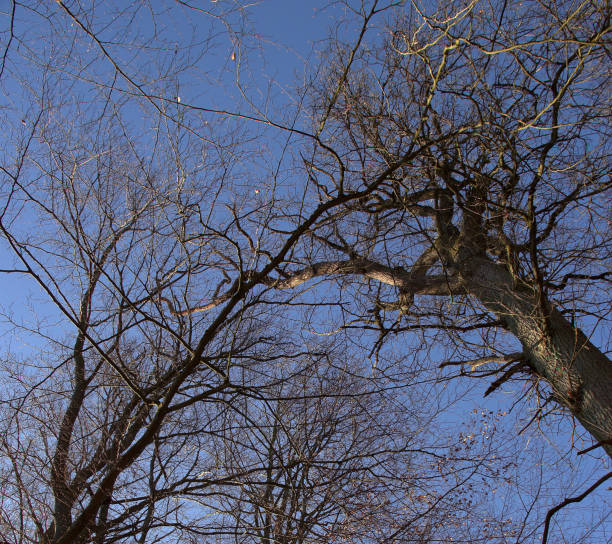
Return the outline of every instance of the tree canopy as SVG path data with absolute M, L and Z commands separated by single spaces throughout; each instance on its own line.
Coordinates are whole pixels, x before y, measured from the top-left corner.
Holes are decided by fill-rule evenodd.
M 257 14 L 267 6 L 233 1 L 13 2 L 3 15 L 0 78 L 5 139 L 0 158 L 0 232 L 6 257 L 0 271 L 12 308 L 5 307 L 1 405 L 0 536 L 10 543 L 211 542 L 307 543 L 346 542 L 535 542 L 557 530 L 552 507 L 573 493 L 580 501 L 610 477 L 601 473 L 612 457 L 612 364 L 609 357 L 612 230 L 610 219 L 610 3 L 561 0 L 422 2 L 347 0 L 320 7 L 314 27 L 333 25 L 291 77 L 274 32 L 281 30 Z M 575 531 L 582 540 L 610 535 L 608 512 Z M 593 480 L 561 484 L 551 464 Z M 538 484 L 510 491 L 523 470 L 540 476 Z M 526 451 L 517 435 L 534 441 Z M 34 307 L 24 310 L 30 292 Z

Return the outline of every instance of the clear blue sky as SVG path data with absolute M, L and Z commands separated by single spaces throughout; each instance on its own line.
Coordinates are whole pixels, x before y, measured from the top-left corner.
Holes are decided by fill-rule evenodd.
M 193 70 L 187 70 L 183 79 L 177 78 L 178 91 L 182 102 L 204 107 L 225 108 L 247 112 L 250 108 L 240 103 L 240 93 L 232 86 L 232 67 L 237 61 L 244 62 L 245 70 L 240 72 L 248 97 L 272 118 L 284 121 L 284 113 L 275 109 L 288 100 L 287 93 L 320 62 L 317 52 L 331 28 L 350 42 L 354 29 L 337 26 L 343 12 L 342 6 L 328 6 L 326 2 L 315 2 L 291 0 L 265 0 L 246 7 L 253 28 L 261 35 L 248 43 L 249 47 L 258 44 L 262 50 L 244 49 L 244 58 L 232 59 L 236 47 L 230 35 L 220 34 L 216 41 L 221 49 L 199 63 L 200 75 Z M 572 439 L 569 421 L 560 421 L 557 428 L 546 428 L 547 436 L 539 438 L 532 433 L 517 437 L 515 426 L 529 418 L 523 413 L 517 418 L 510 416 L 499 423 L 504 428 L 504 438 L 497 438 L 502 444 L 504 440 L 520 443 L 529 472 L 521 473 L 521 462 L 517 459 L 519 471 L 512 475 L 518 482 L 509 486 L 510 491 L 500 490 L 492 496 L 499 497 L 490 504 L 497 513 L 530 507 L 521 504 L 529 495 L 530 481 L 540 475 L 547 483 L 548 495 L 538 507 L 537 515 L 542 519 L 546 509 L 564 499 L 566 495 L 582 491 L 604 471 L 599 460 L 585 456 L 580 460 L 570 453 L 564 461 L 555 461 L 556 457 L 547 452 L 556 449 L 561 455 L 570 449 L 566 445 Z M 69 329 L 38 287 L 18 274 L 0 274 L 1 308 L 18 320 L 26 320 L 34 329 L 43 315 L 45 331 Z M 455 381 L 446 386 L 464 397 L 448 415 L 446 426 L 468 434 L 474 429 L 474 418 L 479 419 L 482 411 L 508 411 L 516 397 L 516 391 L 508 392 L 514 386 L 508 386 L 483 400 L 482 395 L 489 383 L 485 381 L 477 384 Z M 601 512 L 605 505 L 610 506 L 610 494 L 607 486 L 580 504 L 568 507 L 557 514 L 555 520 L 563 524 L 567 542 L 573 542 L 571 535 L 581 535 L 590 523 L 591 512 Z M 17 355 L 33 355 L 42 342 L 34 335 L 14 331 L 6 320 L 0 320 L 0 350 L 4 353 L 10 351 Z M 608 520 L 586 540 L 592 543 L 602 542 L 612 534 L 612 520 Z M 9 268 L 13 262 L 3 243 L 0 247 L 1 268 Z M 267 144 L 270 149 L 281 148 L 284 134 L 275 140 L 269 131 Z M 24 98 L 7 94 L 1 103 L 13 107 Z M 529 459 L 540 449 L 543 453 L 543 466 L 534 466 Z M 4 85 L 3 92 L 15 94 L 16 85 L 9 79 Z M 22 220 L 32 228 L 36 228 L 35 218 L 25 215 Z M 138 112 L 131 112 L 132 122 L 139 122 Z M 22 104 L 22 111 L 27 114 L 30 105 Z M 6 7 L 2 7 L 4 20 L 6 25 Z M 222 84 L 223 88 L 214 86 L 215 80 Z M 3 148 L 11 147 L 6 139 Z M 220 8 L 212 3 L 211 10 Z M 170 21 L 174 25 L 180 26 L 178 21 Z

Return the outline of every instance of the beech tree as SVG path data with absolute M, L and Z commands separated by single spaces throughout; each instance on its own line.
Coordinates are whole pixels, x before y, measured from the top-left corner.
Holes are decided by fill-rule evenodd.
M 8 257 L 2 275 L 19 278 L 44 296 L 33 324 L 7 312 L 5 320 L 36 343 L 26 351 L 11 345 L 4 356 L 2 414 L 1 536 L 10 542 L 218 541 L 245 542 L 387 542 L 472 541 L 471 526 L 491 541 L 528 541 L 538 534 L 527 518 L 493 527 L 483 516 L 487 485 L 473 492 L 475 476 L 501 482 L 514 454 L 493 449 L 489 430 L 480 437 L 444 434 L 439 419 L 453 402 L 445 385 L 474 377 L 492 397 L 518 383 L 533 425 L 561 413 L 589 434 L 576 430 L 575 457 L 586 450 L 608 462 L 612 452 L 612 365 L 608 356 L 611 230 L 609 3 L 566 0 L 411 3 L 371 1 L 333 4 L 333 31 L 304 77 L 291 84 L 262 77 L 267 57 L 261 30 L 250 26 L 250 5 L 219 1 L 206 6 L 182 1 L 98 5 L 75 2 L 13 2 L 5 15 L 0 80 L 8 98 L 2 114 L 10 135 L 3 151 L 0 228 Z

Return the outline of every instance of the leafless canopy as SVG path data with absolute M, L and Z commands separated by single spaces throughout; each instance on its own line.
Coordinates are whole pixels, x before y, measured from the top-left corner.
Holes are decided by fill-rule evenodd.
M 468 416 L 460 399 L 474 386 L 490 400 L 511 392 L 530 431 L 553 420 L 565 430 L 557 448 L 574 462 L 585 449 L 599 469 L 612 455 L 612 365 L 609 354 L 612 230 L 610 222 L 610 4 L 604 0 L 349 1 L 334 3 L 319 13 L 334 23 L 328 40 L 319 42 L 301 78 L 269 77 L 274 58 L 257 6 L 235 1 L 13 2 L 3 8 L 0 78 L 5 139 L 0 156 L 0 233 L 5 256 L 0 273 L 6 284 L 0 430 L 0 538 L 11 543 L 211 542 L 310 543 L 345 542 L 535 541 L 541 532 L 537 489 L 520 516 L 492 521 L 490 490 L 509 483 L 517 466 L 512 434 L 496 440 L 501 411 L 476 410 L 488 420 L 471 420 L 473 432 L 458 431 Z

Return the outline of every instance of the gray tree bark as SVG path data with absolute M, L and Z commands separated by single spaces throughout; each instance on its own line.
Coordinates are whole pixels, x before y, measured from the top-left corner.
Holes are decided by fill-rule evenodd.
M 557 310 L 548 304 L 548 328 L 544 327 L 540 311 L 541 305 L 534 290 L 515 286 L 510 273 L 503 267 L 484 257 L 472 257 L 461 272 L 469 293 L 479 299 L 486 308 L 500 318 L 523 345 L 524 352 L 534 371 L 549 383 L 558 401 L 565 405 L 580 422 L 612 458 L 612 444 L 608 443 L 612 437 L 612 362 L 592 344 L 581 330 L 574 326 Z
M 448 275 L 416 277 L 407 271 L 366 260 L 329 261 L 313 264 L 281 280 L 261 280 L 265 284 L 278 289 L 293 288 L 313 278 L 323 276 L 356 274 L 397 287 L 400 293 L 442 296 L 462 292 L 478 299 L 487 310 L 497 316 L 522 344 L 524 355 L 532 370 L 550 385 L 557 401 L 566 407 L 612 458 L 612 363 L 608 357 L 592 344 L 581 330 L 572 324 L 546 300 L 542 305 L 535 288 L 516 284 L 511 274 L 504 265 L 496 263 L 481 252 L 473 254 L 459 238 L 454 246 L 446 250 L 454 274 Z M 547 316 L 542 316 L 542 308 L 546 308 Z

